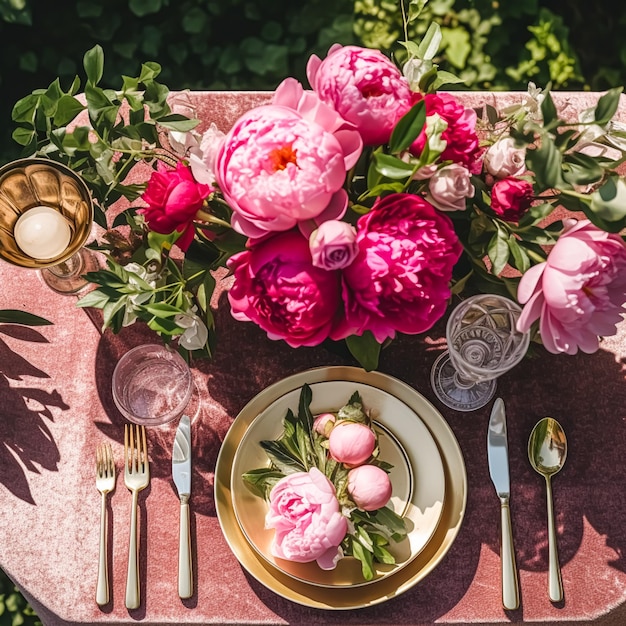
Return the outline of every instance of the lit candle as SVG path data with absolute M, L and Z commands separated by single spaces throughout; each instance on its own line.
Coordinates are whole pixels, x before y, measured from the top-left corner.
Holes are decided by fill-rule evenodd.
M 19 217 L 14 228 L 14 236 L 17 244 L 24 253 L 32 258 L 40 260 L 52 259 L 63 253 L 70 243 L 71 233 L 69 223 L 65 217 L 51 207 L 43 206 L 37 206 L 28 210 Z

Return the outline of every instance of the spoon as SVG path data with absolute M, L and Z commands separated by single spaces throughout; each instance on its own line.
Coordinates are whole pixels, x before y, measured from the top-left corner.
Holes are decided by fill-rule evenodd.
M 549 596 L 551 601 L 558 602 L 563 601 L 563 590 L 561 574 L 558 556 L 552 494 L 551 477 L 563 467 L 567 454 L 567 443 L 564 431 L 560 424 L 553 418 L 545 417 L 536 424 L 531 433 L 528 444 L 528 454 L 531 465 L 537 472 L 545 477 L 546 483 L 548 523 L 549 555 Z

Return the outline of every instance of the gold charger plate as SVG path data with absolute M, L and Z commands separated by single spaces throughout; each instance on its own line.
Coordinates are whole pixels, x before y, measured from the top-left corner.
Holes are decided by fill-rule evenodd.
M 435 440 L 416 412 L 396 397 L 376 386 L 353 381 L 331 380 L 311 383 L 312 400 L 310 407 L 314 415 L 336 411 L 347 402 L 354 392 L 359 393 L 365 407 L 370 413 L 379 438 L 380 459 L 393 465 L 390 475 L 393 488 L 390 505 L 398 515 L 405 517 L 408 533 L 406 539 L 388 547 L 396 559 L 396 564 L 375 564 L 375 576 L 370 582 L 363 578 L 360 562 L 352 558 L 342 558 L 333 570 L 323 570 L 315 563 L 299 563 L 274 557 L 271 552 L 274 530 L 265 528 L 263 522 L 268 509 L 267 503 L 249 490 L 242 479 L 243 473 L 268 465 L 268 458 L 259 442 L 279 438 L 283 431 L 283 419 L 288 409 L 297 414 L 300 394 L 300 387 L 288 392 L 276 399 L 253 420 L 240 442 L 233 461 L 231 473 L 231 490 L 233 510 L 241 528 L 251 545 L 272 565 L 285 573 L 305 582 L 330 587 L 372 584 L 408 565 L 428 543 L 435 531 L 442 515 L 445 492 L 445 477 L 442 459 Z
M 453 432 L 435 407 L 411 387 L 395 378 L 378 372 L 370 372 L 350 367 L 322 367 L 296 374 L 274 384 L 262 391 L 245 406 L 234 421 L 225 438 L 218 456 L 215 473 L 215 496 L 217 516 L 227 543 L 243 567 L 262 584 L 281 597 L 305 606 L 333 610 L 347 610 L 375 605 L 402 594 L 423 579 L 438 565 L 450 548 L 460 529 L 465 512 L 467 496 L 467 476 L 461 451 Z M 393 575 L 384 577 L 370 585 L 329 587 L 312 584 L 298 580 L 274 567 L 250 545 L 237 520 L 232 503 L 231 469 L 240 443 L 253 420 L 273 402 L 290 391 L 301 388 L 303 384 L 338 380 L 367 384 L 378 388 L 398 398 L 419 415 L 437 443 L 444 468 L 446 496 L 440 521 L 430 540 L 420 553 L 409 563 Z

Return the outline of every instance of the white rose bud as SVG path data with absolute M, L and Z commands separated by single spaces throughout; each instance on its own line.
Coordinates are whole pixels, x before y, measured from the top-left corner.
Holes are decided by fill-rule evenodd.
M 510 137 L 506 137 L 497 141 L 487 151 L 484 157 L 484 163 L 486 171 L 497 178 L 505 178 L 509 176 L 519 176 L 526 170 L 525 159 L 525 149 L 516 148 L 514 140 Z
M 439 210 L 444 211 L 458 211 L 466 209 L 466 199 L 473 197 L 475 190 L 471 182 L 471 176 L 469 171 L 465 167 L 454 163 L 443 167 L 436 171 L 429 181 L 429 186 L 427 196 L 428 201 Z

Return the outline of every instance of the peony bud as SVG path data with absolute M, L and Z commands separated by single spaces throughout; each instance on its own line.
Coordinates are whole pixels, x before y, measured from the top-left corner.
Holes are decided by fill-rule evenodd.
M 348 483 L 347 488 L 350 496 L 359 509 L 366 511 L 373 511 L 383 507 L 387 504 L 391 496 L 392 490 L 391 482 L 387 473 L 379 467 L 372 465 L 362 465 L 351 470 L 348 474 Z
M 376 437 L 373 431 L 367 425 L 360 423 L 345 421 L 340 421 L 336 423 L 329 436 L 329 451 L 332 458 L 338 462 L 353 467 L 365 462 L 372 454 L 376 446 Z
M 318 433 L 323 436 L 328 438 L 334 426 L 335 422 L 335 415 L 331 413 L 324 413 L 317 416 L 314 421 L 313 425 L 313 429 Z

